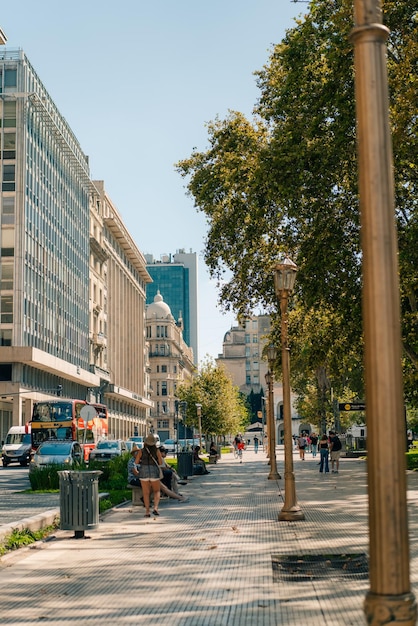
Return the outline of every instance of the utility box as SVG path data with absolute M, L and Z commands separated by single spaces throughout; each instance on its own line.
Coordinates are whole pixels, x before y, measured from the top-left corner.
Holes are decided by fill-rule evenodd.
M 181 478 L 185 479 L 189 476 L 193 475 L 193 452 L 179 452 L 177 456 L 178 465 L 177 466 L 177 472 Z
M 64 470 L 58 472 L 60 483 L 60 528 L 63 530 L 75 530 L 74 538 L 83 538 L 86 530 L 91 530 L 97 528 L 99 523 L 99 488 L 98 481 L 101 471 L 76 471 Z

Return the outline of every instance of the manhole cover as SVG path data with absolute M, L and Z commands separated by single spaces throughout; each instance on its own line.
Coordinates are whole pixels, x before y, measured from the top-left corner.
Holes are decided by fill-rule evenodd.
M 315 555 L 311 554 L 293 555 L 272 555 L 273 582 L 286 581 L 303 581 L 331 577 L 354 578 L 363 579 L 368 577 L 368 561 L 366 553 L 354 553 L 350 554 L 325 554 Z

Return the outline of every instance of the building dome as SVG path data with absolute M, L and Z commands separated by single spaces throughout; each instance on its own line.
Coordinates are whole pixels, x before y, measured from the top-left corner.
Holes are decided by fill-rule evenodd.
M 171 310 L 167 303 L 163 302 L 163 298 L 158 290 L 154 298 L 154 302 L 147 306 L 146 313 L 146 319 L 172 319 Z

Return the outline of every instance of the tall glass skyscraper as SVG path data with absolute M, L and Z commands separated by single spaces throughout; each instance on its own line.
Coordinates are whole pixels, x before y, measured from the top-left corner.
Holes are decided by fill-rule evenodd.
M 172 314 L 176 321 L 182 318 L 184 327 L 183 338 L 187 345 L 193 348 L 195 365 L 198 361 L 198 303 L 197 258 L 196 253 L 187 253 L 182 249 L 172 256 L 163 256 L 161 260 L 157 261 L 150 255 L 145 255 L 148 271 L 154 282 L 147 285 L 146 296 L 147 305 L 153 303 L 155 295 L 159 291 L 170 308 Z

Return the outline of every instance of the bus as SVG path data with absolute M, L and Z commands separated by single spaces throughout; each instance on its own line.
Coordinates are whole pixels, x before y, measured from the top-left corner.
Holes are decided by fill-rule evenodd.
M 37 402 L 33 408 L 31 424 L 31 437 L 32 449 L 36 450 L 43 441 L 50 440 L 74 440 L 79 442 L 84 450 L 84 460 L 88 461 L 89 455 L 99 439 L 108 437 L 108 413 L 106 405 L 97 403 L 88 403 L 80 399 L 60 399 Z M 81 415 L 81 410 L 88 405 L 93 407 L 96 411 L 96 417 L 85 421 Z

